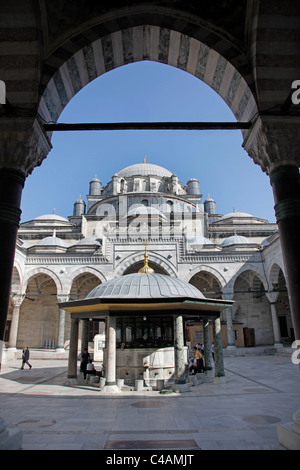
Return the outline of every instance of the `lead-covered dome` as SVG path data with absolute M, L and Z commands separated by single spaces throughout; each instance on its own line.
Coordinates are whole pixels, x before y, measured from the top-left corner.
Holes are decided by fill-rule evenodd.
M 54 232 L 55 233 L 51 236 L 46 237 L 41 240 L 37 243 L 38 246 L 51 247 L 62 247 L 66 248 L 67 246 L 67 245 L 64 240 L 63 240 L 55 235 L 57 234 Z
M 234 245 L 243 244 L 251 244 L 251 241 L 245 237 L 240 235 L 236 235 L 236 234 L 234 235 L 229 237 L 224 240 L 221 245 L 223 247 Z
M 65 222 L 69 222 L 68 219 L 65 218 L 54 213 L 52 214 L 47 214 L 39 216 L 34 219 L 34 221 L 42 221 L 42 222 L 46 221 L 46 222 L 50 221 Z
M 137 163 L 139 164 L 134 164 L 129 166 L 118 172 L 119 177 L 145 176 L 171 177 L 172 173 L 168 170 L 160 166 L 155 164 L 143 163 Z
M 180 299 L 184 298 L 199 299 L 205 299 L 204 295 L 194 286 L 177 278 L 174 278 L 167 275 L 155 273 L 134 273 L 132 274 L 124 275 L 105 282 L 96 287 L 88 294 L 87 299 L 96 298 L 123 299 L 121 298 L 156 299 L 162 298 L 164 299 L 169 298 L 173 299 L 176 298 Z

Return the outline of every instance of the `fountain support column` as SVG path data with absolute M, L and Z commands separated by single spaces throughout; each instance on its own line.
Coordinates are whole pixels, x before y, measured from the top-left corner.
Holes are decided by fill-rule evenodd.
M 77 319 L 71 318 L 71 322 L 70 341 L 69 350 L 68 369 L 67 380 L 66 385 L 71 385 L 78 384 L 77 375 L 78 344 L 78 340 L 79 320 Z
M 222 343 L 221 330 L 221 324 L 220 317 L 213 319 L 213 326 L 214 348 L 215 371 L 215 377 L 214 382 L 226 382 L 225 375 L 223 355 Z
M 183 392 L 190 391 L 189 386 L 187 382 L 187 366 L 184 355 L 184 338 L 183 319 L 182 315 L 174 315 L 174 355 L 175 369 L 174 386 L 172 387 L 174 391 Z
M 106 346 L 107 350 L 106 365 L 105 370 L 106 368 L 106 380 L 105 385 L 100 392 L 111 393 L 122 393 L 116 383 L 116 317 L 110 316 L 107 319 L 107 337 Z

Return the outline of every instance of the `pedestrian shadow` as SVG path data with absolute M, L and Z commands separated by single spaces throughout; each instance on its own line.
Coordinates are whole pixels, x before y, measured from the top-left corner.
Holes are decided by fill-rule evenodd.
M 0 380 L 3 379 L 14 382 L 22 384 L 34 384 L 46 382 L 51 381 L 67 372 L 65 367 L 45 368 L 39 368 L 33 369 L 26 368 L 22 369 L 15 367 L 11 367 L 12 370 L 8 372 L 2 372 L 0 375 Z

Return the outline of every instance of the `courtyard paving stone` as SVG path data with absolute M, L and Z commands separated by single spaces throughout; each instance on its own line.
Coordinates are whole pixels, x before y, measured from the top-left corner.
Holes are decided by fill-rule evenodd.
M 67 360 L 34 360 L 32 370 L 19 370 L 19 364 L 15 362 L 3 366 L 0 375 L 0 417 L 5 420 L 9 428 L 17 428 L 23 430 L 22 450 L 104 450 L 165 449 L 196 452 L 203 450 L 284 450 L 278 443 L 277 424 L 291 423 L 293 414 L 300 406 L 300 389 L 299 370 L 289 356 L 267 355 L 229 356 L 224 358 L 226 382 L 219 384 L 208 381 L 191 387 L 189 392 L 163 395 L 156 391 L 126 391 L 114 396 L 105 394 L 93 386 L 66 387 Z

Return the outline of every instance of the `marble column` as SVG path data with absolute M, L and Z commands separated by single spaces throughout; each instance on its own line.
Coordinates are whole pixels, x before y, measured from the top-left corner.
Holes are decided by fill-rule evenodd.
M 215 371 L 215 380 L 216 382 L 220 381 L 224 381 L 225 377 L 224 363 L 223 358 L 222 338 L 221 335 L 221 324 L 220 317 L 213 319 L 213 327 L 214 349 Z
M 296 342 L 300 340 L 300 262 L 300 245 L 299 241 L 300 223 L 300 186 L 299 165 L 300 145 L 299 116 L 285 115 L 276 116 L 272 115 L 258 115 L 246 135 L 243 145 L 248 153 L 261 167 L 269 175 L 275 203 L 275 212 L 278 225 L 281 248 L 290 306 L 295 338 Z M 300 435 L 289 425 L 279 425 L 278 435 L 280 442 L 288 449 L 292 449 L 295 444 L 300 448 Z M 300 420 L 300 409 L 292 416 L 296 425 Z
M 107 319 L 107 329 L 106 334 L 107 338 L 106 343 L 106 364 L 105 368 L 106 378 L 105 386 L 102 388 L 101 393 L 121 393 L 121 391 L 116 384 L 116 317 L 110 315 Z
M 89 320 L 87 319 L 83 319 L 85 320 L 81 320 L 81 352 L 83 352 L 85 348 L 86 349 L 88 350 L 88 344 L 89 326 Z
M 56 349 L 60 350 L 64 350 L 65 336 L 65 314 L 66 316 L 65 310 L 59 308 L 58 328 L 57 339 L 57 344 Z M 58 296 L 57 300 L 59 301 L 57 302 L 63 302 L 68 301 L 68 296 Z
M 1 117 L 0 140 L 0 253 L 1 268 L 0 273 L 0 369 L 1 371 L 2 354 L 4 342 L 4 336 L 8 310 L 17 236 L 21 213 L 21 198 L 26 176 L 31 173 L 34 167 L 41 164 L 42 160 L 46 157 L 51 148 L 51 144 L 38 119 L 33 116 L 37 113 L 30 112 L 30 116 L 26 116 L 26 110 L 22 110 L 20 117 L 14 108 L 14 112 L 2 113 Z M 0 447 L 3 448 L 3 436 L 7 446 L 5 423 L 0 417 Z M 14 445 L 13 439 L 9 438 L 9 448 L 13 450 L 21 448 Z
M 205 369 L 205 373 L 208 374 L 212 369 L 212 356 L 211 352 L 210 333 L 210 324 L 208 320 L 204 320 L 203 323 L 204 343 L 204 353 Z
M 300 265 L 298 261 L 300 258 L 300 245 L 299 241 L 300 223 L 300 179 L 298 166 L 290 165 L 286 165 L 275 168 L 270 174 L 270 181 L 272 186 L 275 203 L 275 212 L 279 230 L 279 234 L 282 251 L 282 256 L 285 268 L 285 272 L 294 331 L 296 340 L 300 340 Z
M 25 181 L 25 174 L 20 171 L 8 168 L 0 168 L 0 258 L 1 262 L 0 277 L 0 367 L 1 365 L 2 348 L 4 339 L 5 328 L 10 296 L 13 267 L 17 235 L 21 213 L 20 209 L 22 192 Z
M 13 304 L 13 308 L 12 319 L 10 330 L 9 341 L 8 348 L 12 349 L 16 349 L 17 347 L 17 338 L 19 322 L 20 308 L 22 303 L 24 299 L 24 296 L 19 295 L 15 295 L 12 300 Z
M 231 306 L 226 309 L 225 314 L 226 312 L 227 332 L 227 336 L 228 342 L 227 349 L 236 349 L 235 343 L 234 340 L 234 334 L 232 318 L 232 308 Z M 232 292 L 224 292 L 223 295 L 224 299 L 229 300 L 233 300 L 234 293 Z
M 281 341 L 281 337 L 279 323 L 277 315 L 276 306 L 277 299 L 279 294 L 279 292 L 266 292 L 266 296 L 270 302 L 271 314 L 273 330 L 274 338 L 274 346 L 283 347 L 283 345 Z
M 175 365 L 174 378 L 174 383 L 173 390 L 181 392 L 190 391 L 189 387 L 187 383 L 187 367 L 184 354 L 184 336 L 183 319 L 182 315 L 174 315 L 174 361 Z
M 67 377 L 67 381 L 66 385 L 78 384 L 77 377 L 77 373 L 78 351 L 78 340 L 79 320 L 77 319 L 71 318 L 70 342 L 69 348 L 68 371 Z

